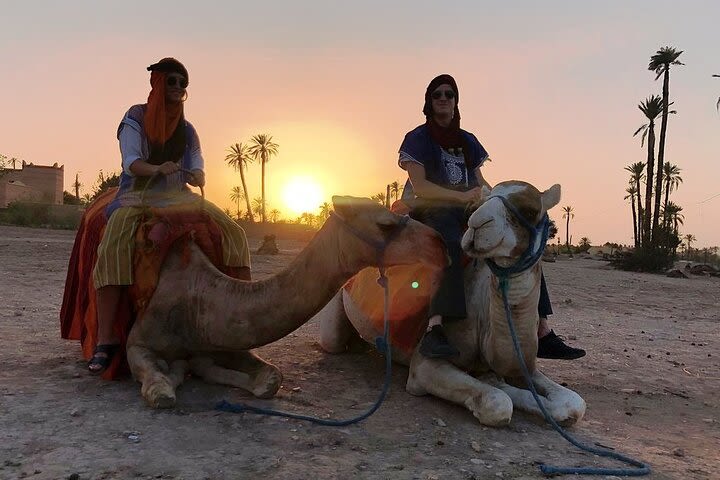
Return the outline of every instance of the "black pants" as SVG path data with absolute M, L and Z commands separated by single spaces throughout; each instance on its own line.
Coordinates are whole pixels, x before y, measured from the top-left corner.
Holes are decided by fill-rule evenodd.
M 442 237 L 446 245 L 451 264 L 444 270 L 438 290 L 431 300 L 428 314 L 430 318 L 435 315 L 441 315 L 444 320 L 453 320 L 462 319 L 467 316 L 464 283 L 464 269 L 462 263 L 463 254 L 460 242 L 467 223 L 466 213 L 464 207 L 434 206 L 419 206 L 412 209 L 411 217 L 435 229 Z M 540 317 L 546 317 L 553 313 L 544 275 L 541 275 L 540 295 L 538 309 Z

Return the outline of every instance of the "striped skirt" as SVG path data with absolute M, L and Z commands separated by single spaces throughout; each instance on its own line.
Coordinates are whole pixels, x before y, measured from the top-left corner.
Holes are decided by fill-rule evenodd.
M 143 213 L 143 209 L 139 207 L 120 207 L 113 212 L 107 223 L 97 254 L 97 259 L 93 273 L 93 282 L 96 289 L 111 285 L 133 285 L 133 268 L 135 245 L 135 236 L 138 225 Z M 204 202 L 205 211 L 219 227 L 222 233 L 222 240 L 223 262 L 226 266 L 235 267 L 250 267 L 250 257 L 248 244 L 244 230 L 215 205 L 209 202 Z

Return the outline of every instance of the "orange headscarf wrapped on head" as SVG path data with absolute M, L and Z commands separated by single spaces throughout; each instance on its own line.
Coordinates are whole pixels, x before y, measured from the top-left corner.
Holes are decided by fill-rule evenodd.
M 149 143 L 156 146 L 162 145 L 170 139 L 183 115 L 183 103 L 173 104 L 166 103 L 167 73 L 179 73 L 189 80 L 188 72 L 182 63 L 171 57 L 167 57 L 146 68 L 151 72 L 151 89 L 148 99 L 144 119 L 144 127 Z

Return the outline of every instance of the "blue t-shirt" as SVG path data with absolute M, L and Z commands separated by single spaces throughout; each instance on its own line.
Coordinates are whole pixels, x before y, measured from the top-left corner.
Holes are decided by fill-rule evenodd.
M 462 149 L 444 149 L 432 139 L 427 125 L 424 124 L 407 133 L 400 147 L 398 163 L 401 168 L 405 169 L 408 162 L 418 163 L 424 167 L 427 180 L 442 187 L 457 190 L 467 190 L 479 186 L 476 177 L 472 173 L 490 157 L 484 148 L 473 134 L 461 129 L 461 133 L 465 139 L 465 144 L 469 149 L 467 166 Z M 403 192 L 403 199 L 411 198 L 415 196 L 409 179 Z

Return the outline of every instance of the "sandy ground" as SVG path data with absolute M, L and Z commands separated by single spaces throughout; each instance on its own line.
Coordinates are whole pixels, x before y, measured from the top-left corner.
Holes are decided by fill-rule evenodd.
M 317 326 L 311 322 L 284 339 L 258 351 L 284 371 L 285 383 L 274 401 L 256 401 L 241 391 L 190 380 L 179 389 L 177 409 L 156 412 L 143 405 L 138 386 L 130 379 L 108 383 L 87 375 L 77 343 L 59 339 L 59 313 L 66 270 L 74 232 L 0 226 L 0 479 L 105 478 L 204 479 L 247 478 L 314 479 L 335 478 L 410 479 L 540 478 L 537 462 L 568 466 L 618 465 L 578 451 L 547 426 L 519 413 L 507 429 L 482 428 L 465 409 L 430 397 L 416 398 L 404 392 L 405 367 L 395 366 L 390 395 L 379 411 L 363 423 L 343 428 L 320 427 L 292 420 L 216 412 L 213 407 L 218 400 L 243 401 L 294 411 L 347 419 L 362 412 L 377 398 L 383 379 L 383 358 L 374 352 L 329 356 L 320 351 L 316 342 Z M 611 270 L 603 262 L 575 259 L 544 264 L 556 311 L 552 321 L 555 330 L 589 351 L 586 358 L 571 362 L 540 361 L 544 373 L 578 391 L 588 403 L 587 417 L 572 430 L 580 439 L 608 446 L 650 462 L 656 479 L 720 479 L 720 398 L 720 278 L 677 279 Z M 261 279 L 282 269 L 304 244 L 280 239 L 280 255 L 253 257 L 255 278 Z M 261 240 L 250 238 L 254 249 Z

